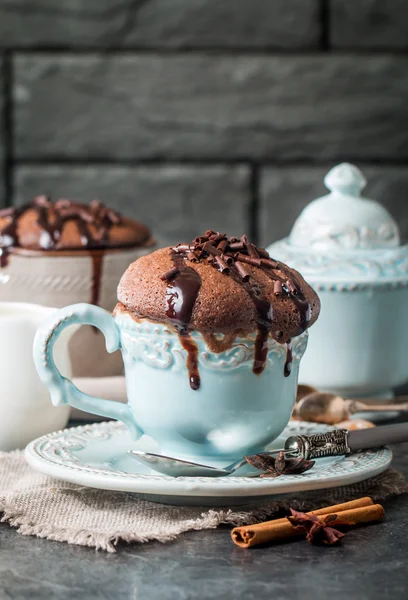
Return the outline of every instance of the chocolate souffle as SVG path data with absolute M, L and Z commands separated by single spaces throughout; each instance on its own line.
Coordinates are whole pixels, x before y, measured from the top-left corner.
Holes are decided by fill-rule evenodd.
M 134 220 L 122 217 L 119 213 L 95 200 L 88 205 L 74 202 L 67 199 L 60 199 L 54 202 L 45 196 L 40 196 L 33 198 L 32 202 L 21 207 L 13 207 L 0 210 L 0 233 L 3 249 L 12 251 L 18 248 L 23 248 L 35 250 L 54 250 L 94 248 L 116 248 L 126 246 L 137 246 L 147 244 L 151 239 L 151 234 L 147 227 Z
M 11 207 L 0 210 L 0 300 L 27 302 L 59 307 L 78 302 L 90 302 L 110 310 L 115 305 L 117 280 L 129 262 L 150 251 L 154 243 L 149 229 L 135 220 L 123 217 L 117 212 L 98 201 L 93 201 L 88 205 L 61 198 L 53 202 L 45 196 L 37 196 L 30 203 L 20 207 Z M 105 353 L 103 336 L 83 327 L 73 338 L 72 344 L 76 349 L 71 353 L 75 376 L 100 376 L 121 374 L 123 367 L 119 353 L 114 359 Z
M 6 266 L 9 254 L 23 249 L 38 251 L 50 251 L 104 249 L 110 249 L 148 245 L 152 245 L 152 240 L 150 232 L 147 227 L 132 219 L 124 218 L 117 212 L 96 200 L 89 205 L 77 203 L 67 199 L 61 199 L 53 202 L 45 196 L 39 196 L 34 198 L 32 202 L 21 207 L 11 207 L 0 210 L 0 249 L 1 267 Z
M 252 244 L 246 235 L 239 238 L 212 231 L 206 231 L 204 235 L 195 238 L 192 242 L 158 250 L 137 260 L 128 267 L 121 280 L 118 289 L 118 303 L 114 312 L 129 312 L 133 318 L 149 320 L 169 324 L 178 334 L 183 347 L 188 351 L 188 365 L 190 373 L 190 384 L 193 389 L 198 389 L 200 382 L 197 363 L 197 346 L 190 334 L 195 331 L 201 334 L 210 350 L 218 353 L 229 349 L 236 339 L 255 335 L 253 372 L 258 375 L 264 370 L 268 349 L 267 339 L 271 337 L 287 347 L 287 358 L 284 370 L 287 377 L 291 371 L 291 339 L 301 334 L 317 320 L 321 305 L 317 295 L 298 272 L 270 257 L 267 251 Z

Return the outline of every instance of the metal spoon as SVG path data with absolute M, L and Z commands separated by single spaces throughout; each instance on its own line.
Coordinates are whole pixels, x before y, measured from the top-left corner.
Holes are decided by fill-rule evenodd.
M 309 385 L 303 384 L 299 384 L 297 388 L 296 403 L 298 403 L 301 399 L 310 394 L 314 392 L 318 392 L 318 390 L 314 387 Z
M 326 432 L 307 435 L 297 435 L 291 436 L 286 440 L 284 449 L 280 449 L 263 454 L 273 455 L 280 452 L 288 453 L 293 457 L 301 457 L 308 460 L 332 456 L 343 456 L 365 449 L 383 446 L 389 443 L 402 443 L 408 441 L 408 422 L 394 425 L 390 425 L 357 431 L 350 431 L 342 429 L 336 429 Z M 152 468 L 157 472 L 175 477 L 185 476 L 218 477 L 232 474 L 246 463 L 245 457 L 224 468 L 219 468 L 162 455 L 139 451 L 131 450 L 127 452 L 139 462 Z
M 149 467 L 160 473 L 176 477 L 184 476 L 209 477 L 218 477 L 230 475 L 248 463 L 244 458 L 233 463 L 223 468 L 220 468 L 192 462 L 163 455 L 140 451 L 131 450 L 127 452 L 136 460 L 144 465 Z M 279 449 L 272 452 L 266 453 L 272 455 L 280 452 L 293 453 L 293 449 Z M 254 475 L 258 476 L 259 472 Z
M 408 411 L 408 402 L 382 405 L 369 405 L 358 400 L 345 399 L 335 394 L 315 391 L 305 396 L 295 405 L 294 415 L 302 420 L 333 425 L 342 421 L 349 419 L 352 414 L 365 411 L 371 412 L 382 413 L 394 411 Z

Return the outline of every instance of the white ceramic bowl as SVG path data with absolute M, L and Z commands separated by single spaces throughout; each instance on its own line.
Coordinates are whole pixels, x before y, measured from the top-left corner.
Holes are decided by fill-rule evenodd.
M 10 254 L 7 267 L 0 269 L 0 301 L 27 302 L 60 308 L 73 303 L 92 302 L 95 264 L 93 258 L 95 251 L 74 251 L 46 252 L 18 250 Z M 96 377 L 120 375 L 123 371 L 123 364 L 120 352 L 109 355 L 106 351 L 103 335 L 90 327 L 83 326 L 73 337 L 70 343 L 70 352 L 74 377 Z M 100 251 L 101 261 L 101 271 L 99 284 L 98 305 L 108 310 L 113 310 L 117 302 L 116 293 L 119 279 L 130 263 L 139 257 L 152 251 L 154 247 L 139 247 Z

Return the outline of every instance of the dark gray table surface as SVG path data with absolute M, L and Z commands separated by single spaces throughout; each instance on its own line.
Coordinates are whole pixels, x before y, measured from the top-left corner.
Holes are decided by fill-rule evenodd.
M 244 551 L 231 543 L 229 528 L 185 533 L 173 542 L 165 544 L 154 542 L 141 545 L 121 545 L 115 555 L 91 549 L 20 535 L 6 524 L 0 524 L 0 600 L 39 599 L 54 598 L 61 600 L 78 598 L 95 599 L 154 600 L 158 599 L 191 600 L 222 599 L 269 600 L 406 600 L 408 596 L 408 495 L 385 502 L 386 521 L 350 531 L 340 546 L 327 548 L 312 546 L 304 540 Z M 408 443 L 394 448 L 394 467 L 408 475 Z

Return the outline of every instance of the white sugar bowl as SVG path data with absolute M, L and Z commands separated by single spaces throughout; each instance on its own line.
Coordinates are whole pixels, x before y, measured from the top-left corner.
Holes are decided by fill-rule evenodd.
M 330 193 L 311 202 L 298 217 L 289 236 L 269 246 L 268 250 L 271 256 L 288 264 L 298 270 L 319 294 L 321 301 L 321 314 L 310 335 L 309 344 L 300 368 L 299 382 L 351 397 L 392 397 L 392 389 L 408 381 L 408 245 L 401 245 L 398 226 L 389 213 L 377 202 L 361 197 L 360 193 L 366 183 L 363 175 L 357 167 L 344 162 L 330 170 L 324 181 Z

